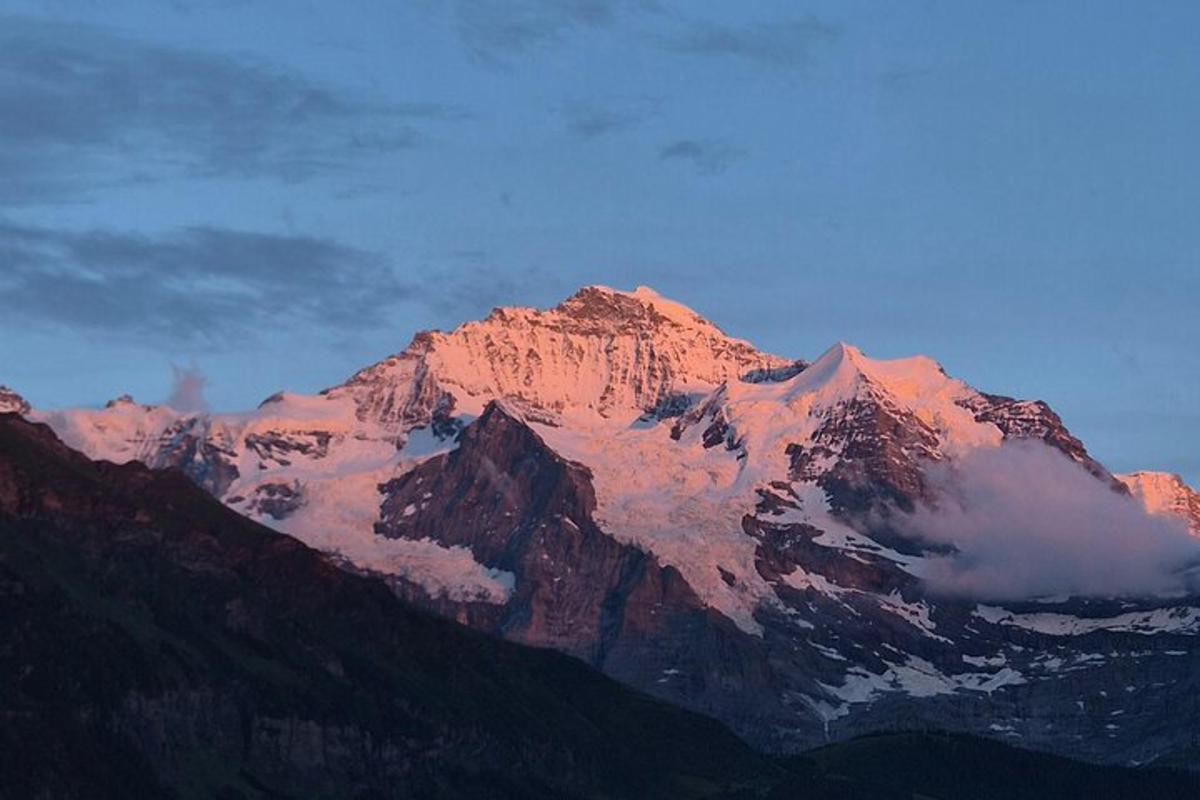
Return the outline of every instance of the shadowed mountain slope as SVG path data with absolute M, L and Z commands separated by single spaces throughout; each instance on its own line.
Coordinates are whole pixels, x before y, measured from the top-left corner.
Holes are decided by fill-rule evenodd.
M 61 444 L 46 427 L 0 413 L 0 797 L 355 798 L 830 798 L 1078 798 L 1195 796 L 1197 775 L 1093 766 L 966 737 L 915 734 L 868 737 L 783 760 L 755 754 L 718 723 L 632 692 L 568 656 L 493 639 L 407 606 L 379 580 L 349 574 L 315 551 L 229 511 L 178 472 L 91 461 Z
M 61 444 L 47 428 L 4 414 L 0 419 L 0 683 L 4 717 L 0 796 L 246 796 L 364 797 L 705 796 L 725 786 L 769 776 L 773 769 L 717 723 L 633 693 L 567 656 L 492 639 L 403 605 L 381 582 L 348 574 L 305 546 L 229 511 L 178 473 L 89 461 Z

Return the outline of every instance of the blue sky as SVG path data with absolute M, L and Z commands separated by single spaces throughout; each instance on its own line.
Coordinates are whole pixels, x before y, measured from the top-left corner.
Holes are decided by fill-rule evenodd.
M 149 402 L 168 396 L 173 364 L 194 364 L 207 375 L 209 401 L 219 409 L 247 408 L 280 388 L 312 392 L 403 346 L 416 329 L 451 326 L 500 304 L 551 305 L 583 284 L 651 285 L 767 350 L 810 358 L 842 339 L 879 358 L 925 352 L 982 390 L 1048 400 L 1100 459 L 1115 469 L 1161 468 L 1200 482 L 1200 262 L 1200 47 L 1200 6 L 1190 2 L 675 2 L 644 0 L 451 0 L 447 2 L 0 2 L 0 367 L 0 378 L 43 407 L 98 403 L 125 391 Z

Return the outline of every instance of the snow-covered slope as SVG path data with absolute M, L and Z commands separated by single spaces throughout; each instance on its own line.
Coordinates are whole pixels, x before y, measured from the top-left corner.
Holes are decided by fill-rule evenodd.
M 1149 513 L 1173 515 L 1185 519 L 1193 535 L 1200 537 L 1200 493 L 1188 486 L 1180 476 L 1171 473 L 1148 471 L 1133 472 L 1116 476 L 1142 504 Z
M 871 449 L 889 450 L 886 478 L 899 485 L 908 483 L 920 460 L 935 460 L 976 447 L 997 445 L 1004 436 L 994 424 L 978 422 L 961 401 L 976 394 L 962 382 L 947 378 L 935 362 L 925 358 L 872 361 L 855 348 L 839 342 L 799 374 L 780 381 L 756 383 L 735 381 L 719 386 L 674 420 L 616 419 L 594 421 L 590 426 L 531 421 L 541 436 L 567 458 L 587 465 L 592 473 L 598 499 L 597 518 L 606 531 L 649 551 L 679 570 L 703 599 L 752 633 L 762 630 L 753 617 L 757 608 L 775 595 L 756 567 L 757 541 L 742 530 L 741 517 L 754 511 L 764 497 L 779 494 L 778 482 L 798 479 L 799 486 L 813 486 L 855 459 L 864 437 L 871 437 Z M 838 503 L 837 489 L 831 494 L 804 489 L 806 501 L 791 514 L 798 522 L 819 520 L 838 531 L 843 527 L 829 515 L 831 503 Z M 880 416 L 891 431 L 876 436 Z
M 483 321 L 467 323 L 448 333 L 422 332 L 404 351 L 356 373 L 346 382 L 312 397 L 279 392 L 253 411 L 237 414 L 184 414 L 162 405 L 141 405 L 124 395 L 103 408 L 31 413 L 54 428 L 65 442 L 94 458 L 119 462 L 138 460 L 155 467 L 177 466 L 237 510 L 339 556 L 358 568 L 402 576 L 441 596 L 504 602 L 512 578 L 471 561 L 470 554 L 440 547 L 434 542 L 389 539 L 373 533 L 381 501 L 378 485 L 452 445 L 454 436 L 492 400 L 503 397 L 532 418 L 557 419 L 566 414 L 587 430 L 605 430 L 608 419 L 627 421 L 645 414 L 667 413 L 729 380 L 769 380 L 794 373 L 804 364 L 759 352 L 747 343 L 730 337 L 692 311 L 644 287 L 626 293 L 603 287 L 586 287 L 553 309 L 497 308 Z
M 245 414 L 187 414 L 122 398 L 101 409 L 26 413 L 50 424 L 68 444 L 95 458 L 177 467 L 238 511 L 337 556 L 348 568 L 382 574 L 404 596 L 489 631 L 570 652 L 649 692 L 718 716 L 765 746 L 787 749 L 887 726 L 929 721 L 977 732 L 1026 737 L 1026 743 L 1097 758 L 1147 758 L 1166 746 L 1148 736 L 1155 707 L 1188 673 L 1179 638 L 1196 634 L 1200 602 L 1186 597 L 1036 600 L 1033 608 L 945 596 L 929 586 L 929 566 L 954 548 L 907 532 L 901 522 L 917 509 L 937 509 L 944 487 L 933 477 L 1016 439 L 1044 442 L 1097 491 L 1133 507 L 1124 484 L 1152 510 L 1181 507 L 1167 489 L 1141 477 L 1118 485 L 1046 404 L 978 392 L 925 357 L 878 361 L 841 342 L 811 362 L 766 354 L 644 286 L 631 292 L 588 286 L 552 309 L 505 308 L 448 332 L 420 332 L 408 347 L 314 397 L 280 392 Z M 1124 703 L 1094 712 L 1127 714 L 1087 753 L 1078 742 L 1096 714 L 1068 718 L 1074 702 L 1054 693 L 1063 663 Z M 1131 669 L 1157 686 L 1136 702 L 1122 689 Z M 1073 641 L 1105 636 L 1102 656 Z

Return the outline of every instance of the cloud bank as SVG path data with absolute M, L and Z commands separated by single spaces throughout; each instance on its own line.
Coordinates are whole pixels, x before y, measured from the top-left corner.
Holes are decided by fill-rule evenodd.
M 937 590 L 987 599 L 1014 600 L 1050 596 L 1138 596 L 1176 594 L 1196 585 L 1200 563 L 1200 542 L 1190 537 L 1183 522 L 1170 517 L 1149 515 L 1127 496 L 1117 493 L 1056 450 L 1040 442 L 1018 441 L 974 452 L 952 464 L 935 466 L 928 474 L 939 497 L 936 508 L 920 507 L 913 514 L 900 517 L 900 527 L 908 534 L 931 543 L 954 547 L 952 555 L 931 558 L 923 575 Z

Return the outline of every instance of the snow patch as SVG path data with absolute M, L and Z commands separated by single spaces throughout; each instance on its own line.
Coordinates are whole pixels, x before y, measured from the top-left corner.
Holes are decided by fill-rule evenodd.
M 872 673 L 860 667 L 852 667 L 845 675 L 844 683 L 840 686 L 820 685 L 847 705 L 871 702 L 884 693 L 902 693 L 912 697 L 921 698 L 964 691 L 980 692 L 989 694 L 1007 686 L 1027 683 L 1022 673 L 1010 667 L 1005 667 L 994 673 L 974 673 L 946 674 L 926 660 L 910 655 L 903 664 L 888 664 L 887 670 L 880 674 Z
M 1078 636 L 1100 631 L 1125 632 L 1145 635 L 1164 634 L 1200 634 L 1200 608 L 1179 606 L 1132 612 L 1104 618 L 1092 618 L 1049 612 L 1017 614 L 997 606 L 977 605 L 973 615 L 992 624 L 1015 627 L 1056 636 Z

